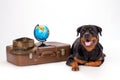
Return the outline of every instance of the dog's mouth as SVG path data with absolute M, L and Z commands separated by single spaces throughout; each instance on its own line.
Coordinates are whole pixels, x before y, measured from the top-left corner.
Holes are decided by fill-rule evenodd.
M 85 46 L 89 47 L 90 46 L 94 43 L 94 40 L 89 40 L 84 42 Z
M 89 51 L 93 50 L 96 45 L 98 42 L 98 38 L 96 37 L 91 37 L 87 39 L 83 37 L 81 37 L 81 43 L 86 50 Z

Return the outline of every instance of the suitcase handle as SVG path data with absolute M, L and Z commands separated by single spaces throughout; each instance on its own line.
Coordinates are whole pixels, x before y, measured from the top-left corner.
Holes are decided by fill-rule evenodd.
M 56 53 L 52 51 L 45 51 L 41 53 L 40 57 L 49 57 L 52 56 L 50 57 L 56 56 Z

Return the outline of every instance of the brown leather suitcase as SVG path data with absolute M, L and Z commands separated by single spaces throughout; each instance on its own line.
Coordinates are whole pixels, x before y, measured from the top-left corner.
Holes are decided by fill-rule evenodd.
M 27 49 L 25 45 L 20 45 L 19 48 L 13 48 L 16 46 L 16 42 L 14 44 L 14 40 L 13 43 L 15 46 L 11 45 L 10 46 L 6 46 L 7 57 L 7 61 L 16 65 L 21 66 L 31 65 L 38 64 L 48 63 L 53 62 L 66 61 L 67 58 L 70 54 L 70 45 L 65 43 L 55 42 L 46 42 L 44 43 L 48 46 L 42 47 L 36 47 L 40 44 L 42 43 L 39 43 L 33 45 L 35 46 L 30 48 L 29 46 L 30 49 Z M 24 47 L 22 51 L 20 48 L 22 47 Z M 24 42 L 23 44 L 25 44 Z

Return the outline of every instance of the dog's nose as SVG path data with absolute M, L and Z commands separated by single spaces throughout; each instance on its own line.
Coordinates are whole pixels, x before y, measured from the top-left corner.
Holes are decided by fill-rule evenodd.
M 90 34 L 89 33 L 85 33 L 85 39 L 88 40 L 89 40 Z
M 85 38 L 89 38 L 89 34 L 85 34 Z

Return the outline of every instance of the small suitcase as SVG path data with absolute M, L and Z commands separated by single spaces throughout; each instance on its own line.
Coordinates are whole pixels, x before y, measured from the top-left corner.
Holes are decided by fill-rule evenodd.
M 35 46 L 30 48 L 30 46 L 28 50 L 25 45 L 20 45 L 18 49 L 17 47 L 16 49 L 16 41 L 15 44 L 13 40 L 13 43 L 15 46 L 11 45 L 10 46 L 6 46 L 7 57 L 7 61 L 16 65 L 20 66 L 24 66 L 38 64 L 48 63 L 53 62 L 66 61 L 67 57 L 70 55 L 70 45 L 65 43 L 57 42 L 46 42 L 44 43 L 48 46 L 42 47 L 36 47 L 40 44 L 42 43 L 39 43 L 35 44 L 33 45 Z M 19 49 L 24 46 L 23 50 Z M 25 44 L 27 43 L 22 43 Z M 19 39 L 18 40 L 19 42 Z M 28 46 L 28 43 L 27 44 Z

